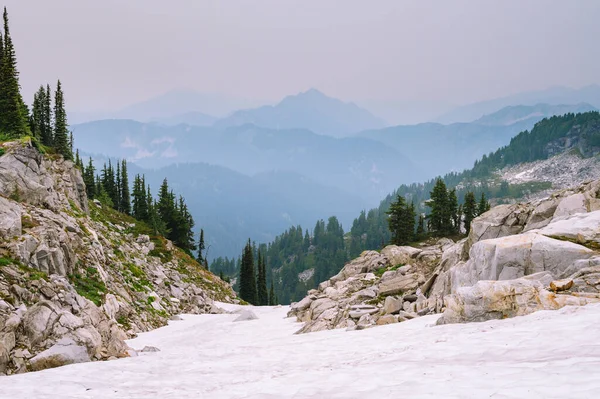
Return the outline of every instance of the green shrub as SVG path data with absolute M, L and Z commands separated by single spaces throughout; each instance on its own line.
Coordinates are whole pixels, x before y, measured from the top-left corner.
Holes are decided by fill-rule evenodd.
M 99 274 L 96 268 L 92 267 L 87 267 L 82 275 L 77 273 L 68 277 L 71 279 L 78 294 L 92 301 L 98 306 L 100 306 L 107 292 L 106 286 L 100 278 Z

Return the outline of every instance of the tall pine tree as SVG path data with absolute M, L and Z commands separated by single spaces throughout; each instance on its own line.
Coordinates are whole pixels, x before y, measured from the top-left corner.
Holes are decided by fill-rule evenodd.
M 477 215 L 478 211 L 477 207 L 477 203 L 473 192 L 470 191 L 465 194 L 464 205 L 463 204 L 464 221 L 464 225 L 466 233 L 469 234 L 470 229 L 472 221 Z
M 269 305 L 266 277 L 266 262 L 264 257 L 259 247 L 258 254 L 258 259 L 257 266 L 258 270 L 257 279 L 257 304 L 261 306 Z
M 29 118 L 26 106 L 20 93 L 20 89 L 15 51 L 9 27 L 8 14 L 5 6 L 3 15 L 4 29 L 4 35 L 0 37 L 0 116 L 0 132 L 4 133 L 11 137 L 21 137 L 30 134 L 29 125 Z
M 249 239 L 245 247 L 242 256 L 241 265 L 239 275 L 239 294 L 240 298 L 251 304 L 257 304 L 256 278 L 254 270 L 254 263 L 253 248 Z
M 121 167 L 121 180 L 120 178 L 121 183 L 120 204 L 121 204 L 120 209 L 124 213 L 130 216 L 131 212 L 131 201 L 129 184 L 128 179 L 127 163 L 126 160 L 122 160 Z
M 65 159 L 72 160 L 73 156 L 70 141 L 64 100 L 64 96 L 60 80 L 58 80 L 55 94 L 54 113 L 54 122 L 53 143 L 57 152 L 62 155 Z

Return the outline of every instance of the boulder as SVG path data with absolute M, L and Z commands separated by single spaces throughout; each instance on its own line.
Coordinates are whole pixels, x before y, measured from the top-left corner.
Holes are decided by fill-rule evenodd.
M 532 211 L 533 206 L 526 204 L 513 204 L 509 205 L 500 205 L 495 207 L 476 218 L 472 222 L 468 238 L 463 250 L 464 256 L 466 259 L 472 245 L 482 240 L 492 239 L 502 237 L 518 234 L 522 232 Z
M 30 370 L 35 371 L 57 367 L 69 364 L 88 362 L 91 359 L 85 346 L 77 345 L 72 339 L 62 339 L 51 347 L 30 359 Z
M 545 289 L 542 283 L 531 279 L 521 278 L 521 279 L 501 281 L 479 281 L 474 286 L 459 288 L 456 293 L 445 298 L 446 309 L 437 323 L 441 324 L 475 322 L 526 315 L 539 310 L 553 310 L 569 305 L 579 306 L 594 302 L 600 302 L 600 298 L 592 298 L 555 294 Z
M 400 294 L 404 292 L 416 290 L 418 286 L 418 275 L 414 274 L 408 274 L 395 277 L 391 279 L 384 281 L 379 284 L 379 291 L 380 295 L 393 295 Z
M 337 307 L 337 302 L 326 297 L 322 298 L 316 300 L 311 303 L 310 307 L 312 318 L 315 319 L 319 318 L 320 315 L 328 309 L 335 307 Z
M 394 316 L 394 315 L 389 314 L 387 315 L 382 316 L 376 321 L 376 325 L 384 325 L 396 323 L 398 322 L 398 316 Z
M 384 248 L 380 253 L 387 258 L 391 266 L 404 265 L 408 263 L 418 255 L 422 250 L 408 246 L 401 246 L 389 245 Z
M 563 219 L 553 221 L 543 228 L 535 231 L 541 234 L 550 237 L 556 237 L 560 239 L 564 239 L 593 247 L 600 248 L 600 210 L 588 213 L 583 213 L 567 216 Z
M 392 296 L 388 296 L 385 300 L 383 309 L 385 314 L 397 314 L 403 307 L 403 300 L 401 299 L 396 298 Z
M 364 305 L 355 305 L 350 308 L 349 315 L 349 317 L 355 319 L 361 319 L 363 316 L 368 315 L 372 315 L 378 313 L 379 313 L 379 308 L 375 307 L 376 306 Z
M 456 292 L 459 287 L 471 286 L 480 280 L 509 280 L 544 271 L 548 271 L 556 278 L 562 275 L 574 262 L 578 260 L 591 258 L 595 253 L 586 247 L 566 241 L 556 240 L 537 233 L 529 232 L 523 234 L 480 241 L 472 247 L 469 261 L 452 269 L 451 274 L 452 293 Z
M 144 346 L 142 350 L 139 352 L 146 353 L 151 353 L 160 352 L 160 349 L 157 348 L 153 346 Z
M 577 193 L 566 197 L 561 200 L 558 205 L 553 216 L 553 220 L 559 220 L 570 216 L 579 213 L 584 213 L 588 211 L 586 204 L 586 200 L 585 195 L 581 193 Z
M 569 289 L 574 285 L 574 281 L 571 279 L 561 279 L 563 280 L 558 280 L 550 282 L 550 290 L 554 291 L 554 292 L 570 290 Z
M 0 239 L 8 239 L 16 236 L 20 236 L 22 231 L 21 208 L 17 203 L 10 201 L 6 198 L 0 197 Z
M 253 311 L 249 310 L 244 310 L 237 318 L 232 321 L 236 322 L 245 321 L 254 320 L 258 319 L 258 317 Z
M 46 301 L 42 301 L 35 304 L 27 310 L 23 317 L 23 329 L 31 345 L 34 346 L 44 340 L 52 330 L 53 325 L 59 317 L 59 311 L 54 303 Z

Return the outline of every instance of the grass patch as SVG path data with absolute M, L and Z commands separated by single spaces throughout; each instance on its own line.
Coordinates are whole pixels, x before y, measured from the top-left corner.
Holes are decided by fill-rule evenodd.
M 99 274 L 96 268 L 91 267 L 87 267 L 82 274 L 78 273 L 69 276 L 78 294 L 94 302 L 97 306 L 101 305 L 107 292 L 107 289 L 104 283 L 100 278 Z
M 22 227 L 22 228 L 27 229 L 33 228 L 38 226 L 41 224 L 30 217 L 32 216 L 26 215 L 22 215 L 21 219 Z
M 0 258 L 0 266 L 17 265 L 18 265 L 18 262 L 11 258 L 1 257 Z

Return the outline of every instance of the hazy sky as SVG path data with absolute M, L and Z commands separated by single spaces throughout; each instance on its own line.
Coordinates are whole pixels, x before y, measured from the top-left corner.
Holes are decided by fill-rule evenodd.
M 71 109 L 84 110 L 118 108 L 180 87 L 238 97 L 272 100 L 313 87 L 345 100 L 383 99 L 404 102 L 461 104 L 554 85 L 581 86 L 600 82 L 600 0 L 441 1 L 267 0 L 230 1 L 188 0 L 3 0 L 8 7 L 24 93 L 29 96 L 39 84 L 61 77 Z

